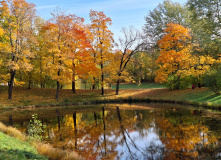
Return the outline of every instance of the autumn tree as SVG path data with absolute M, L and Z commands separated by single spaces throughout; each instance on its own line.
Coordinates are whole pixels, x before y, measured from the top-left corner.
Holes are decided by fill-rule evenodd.
M 69 33 L 66 37 L 66 43 L 67 47 L 66 48 L 66 52 L 70 52 L 70 57 L 72 60 L 72 66 L 69 67 L 72 68 L 73 75 L 72 76 L 72 89 L 73 93 L 76 93 L 76 89 L 75 85 L 76 77 L 83 79 L 89 79 L 89 77 L 94 76 L 98 70 L 97 71 L 96 64 L 93 58 L 91 54 L 90 54 L 92 49 L 87 35 L 88 31 L 87 27 L 82 23 L 84 23 L 84 19 L 75 15 L 72 15 L 72 24 L 69 24 L 69 28 L 65 31 Z
M 214 64 L 219 64 L 220 62 L 220 61 L 215 59 L 212 57 L 208 55 L 201 55 L 193 54 L 191 60 L 190 65 L 191 63 L 191 67 L 189 71 L 189 72 L 194 79 L 193 80 L 193 84 L 197 84 L 200 89 L 201 87 L 201 85 L 205 82 L 203 82 L 206 75 L 205 75 L 210 69 Z
M 56 99 L 58 99 L 59 95 L 60 84 L 63 83 L 69 83 L 71 80 L 71 74 L 72 70 L 69 66 L 72 64 L 72 60 L 70 58 L 70 52 L 67 52 L 67 46 L 68 48 L 67 41 L 68 41 L 67 36 L 70 33 L 66 31 L 69 29 L 70 25 L 72 22 L 72 15 L 67 15 L 67 16 L 60 10 L 58 9 L 52 14 L 53 18 L 49 21 L 48 21 L 46 26 L 44 28 L 48 31 L 44 34 L 47 34 L 47 41 L 46 45 L 48 48 L 49 55 L 47 56 L 48 66 L 48 70 L 52 79 L 56 80 L 57 82 Z
M 104 86 L 105 80 L 104 82 L 105 76 L 104 68 L 106 67 L 108 59 L 107 57 L 107 53 L 110 52 L 113 46 L 112 44 L 113 42 L 113 34 L 108 28 L 109 24 L 110 26 L 112 22 L 111 18 L 107 17 L 106 16 L 103 12 L 99 12 L 91 10 L 90 13 L 90 19 L 91 21 L 90 30 L 93 37 L 91 44 L 93 46 L 93 50 L 94 62 L 98 64 L 99 64 L 101 73 L 101 88 L 102 96 L 104 93 Z
M 161 49 L 160 54 L 156 62 L 159 66 L 159 68 L 156 73 L 157 75 L 155 79 L 156 82 L 160 82 L 161 83 L 166 82 L 170 79 L 167 78 L 174 77 L 173 82 L 175 79 L 176 83 L 173 89 L 180 89 L 180 85 L 181 78 L 186 77 L 184 76 L 188 75 L 188 70 L 190 69 L 191 65 L 190 66 L 191 56 L 190 52 L 191 50 L 191 45 L 190 41 L 191 39 L 190 30 L 178 24 L 169 23 L 167 27 L 164 32 L 166 33 L 162 39 L 158 41 L 158 44 L 160 48 Z
M 119 43 L 118 48 L 120 55 L 120 60 L 118 65 L 117 74 L 116 94 L 117 95 L 118 95 L 119 89 L 120 80 L 123 72 L 125 69 L 128 63 L 131 59 L 132 56 L 138 52 L 143 50 L 142 46 L 143 47 L 145 43 L 145 42 L 142 38 L 141 34 L 132 27 L 131 28 L 127 30 L 125 29 L 122 30 L 123 36 L 124 37 L 119 38 Z
M 32 40 L 32 36 L 33 30 L 30 28 L 32 28 L 32 24 L 35 14 L 34 4 L 26 2 L 25 0 L 16 0 L 8 1 L 2 0 L 4 1 L 1 1 L 0 13 L 1 19 L 0 26 L 2 29 L 4 33 L 4 39 L 5 37 L 4 43 L 6 47 L 7 45 L 7 49 L 3 51 L 4 61 L 4 65 L 7 66 L 8 71 L 10 75 L 8 83 L 9 84 L 8 93 L 8 99 L 12 99 L 12 93 L 16 72 L 17 71 L 22 70 L 27 71 L 31 71 L 32 67 L 30 63 L 30 58 L 34 58 L 34 54 L 31 51 L 31 47 L 28 43 L 31 38 Z
M 48 38 L 51 37 L 47 34 L 50 33 L 46 30 L 45 30 L 44 26 L 46 26 L 46 21 L 38 17 L 35 21 L 35 25 L 37 32 L 36 37 L 37 41 L 37 45 L 35 49 L 36 55 L 35 59 L 33 63 L 34 67 L 34 70 L 33 79 L 37 85 L 38 85 L 42 88 L 47 87 L 52 87 L 54 83 L 50 76 L 47 72 L 48 72 L 47 68 L 48 64 L 48 60 L 47 58 L 49 55 L 50 46 L 46 45 L 48 44 Z

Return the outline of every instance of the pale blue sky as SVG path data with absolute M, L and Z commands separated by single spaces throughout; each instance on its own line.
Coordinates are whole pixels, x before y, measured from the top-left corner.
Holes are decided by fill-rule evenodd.
M 51 18 L 51 14 L 55 9 L 58 6 L 67 13 L 74 14 L 85 19 L 85 23 L 89 23 L 89 14 L 90 10 L 103 11 L 106 15 L 112 19 L 112 25 L 110 28 L 114 35 L 115 39 L 119 37 L 121 29 L 125 27 L 133 26 L 138 29 L 142 29 L 142 28 L 145 23 L 144 17 L 149 13 L 149 11 L 154 9 L 158 4 L 163 2 L 163 0 L 26 0 L 29 2 L 36 4 L 37 13 L 43 18 L 47 20 Z M 182 4 L 186 3 L 188 0 L 171 0 L 174 2 L 178 2 Z

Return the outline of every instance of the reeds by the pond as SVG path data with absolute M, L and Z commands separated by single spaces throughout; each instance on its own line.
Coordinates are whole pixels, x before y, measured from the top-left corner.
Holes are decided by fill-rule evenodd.
M 0 132 L 2 132 L 8 135 L 16 138 L 22 141 L 24 141 L 28 138 L 23 134 L 22 133 L 22 132 L 18 130 L 17 129 L 10 126 L 9 127 L 0 122 Z
M 51 158 L 49 159 L 64 160 L 77 160 L 81 159 L 76 152 L 71 151 L 67 150 L 62 150 L 57 148 L 53 148 L 50 144 L 38 143 L 34 143 L 35 148 L 37 149 L 40 154 L 46 156 Z

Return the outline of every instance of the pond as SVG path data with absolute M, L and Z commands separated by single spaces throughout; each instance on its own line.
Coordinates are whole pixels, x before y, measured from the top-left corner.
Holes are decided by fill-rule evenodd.
M 0 121 L 8 125 L 12 125 L 22 131 L 27 133 L 27 127 L 31 118 L 32 114 L 36 113 L 41 121 L 47 126 L 44 140 L 50 143 L 55 147 L 73 150 L 77 152 L 83 157 L 87 159 L 118 159 L 122 160 L 129 159 L 136 159 L 140 160 L 145 159 L 193 159 L 221 159 L 221 113 L 187 106 L 151 103 L 149 104 L 138 104 L 134 105 L 124 104 L 112 104 L 96 106 L 61 107 L 55 108 L 40 108 L 32 110 L 1 111 L 0 116 Z

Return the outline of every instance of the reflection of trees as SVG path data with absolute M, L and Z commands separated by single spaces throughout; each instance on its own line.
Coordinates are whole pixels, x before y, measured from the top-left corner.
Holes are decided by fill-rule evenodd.
M 209 133 L 208 127 L 204 126 L 200 120 L 200 117 L 194 116 L 196 117 L 192 116 L 191 115 L 190 111 L 184 112 L 186 111 L 178 112 L 174 110 L 171 110 L 165 114 L 165 118 L 161 117 L 157 119 L 157 123 L 161 131 L 161 140 L 164 144 L 166 148 L 164 159 L 213 159 L 219 153 L 215 151 L 220 147 L 216 142 L 218 141 L 217 138 Z M 206 149 L 207 151 L 212 150 L 213 153 L 211 154 L 206 153 Z
M 145 110 L 122 110 L 124 109 L 117 110 L 104 107 L 104 109 L 91 110 L 86 112 L 73 110 L 69 111 L 57 110 L 59 111 L 53 110 L 53 119 L 50 113 L 51 118 L 41 118 L 47 123 L 48 141 L 56 147 L 75 150 L 80 154 L 87 159 L 117 159 L 118 156 L 121 159 L 172 159 L 218 159 L 214 156 L 219 154 L 219 145 L 217 138 L 210 133 L 207 127 L 211 121 L 204 120 L 196 115 L 192 116 L 192 111 L 178 110 L 151 109 Z M 13 117 L 13 125 L 17 124 Z M 23 123 L 24 128 L 27 123 Z M 7 120 L 9 120 L 9 116 L 7 116 Z M 214 119 L 214 123 L 217 124 L 217 123 Z
M 84 157 L 92 158 L 96 157 L 99 159 L 110 159 L 114 157 L 121 156 L 121 154 L 124 154 L 125 144 L 128 143 L 128 148 L 133 148 L 131 149 L 135 157 L 140 157 L 140 153 L 145 151 L 147 153 L 146 148 L 141 150 L 134 141 L 134 138 L 136 141 L 136 137 L 131 137 L 130 133 L 131 134 L 135 133 L 141 133 L 141 137 L 147 135 L 144 130 L 148 129 L 152 117 L 149 115 L 149 111 L 144 112 L 140 111 L 133 112 L 122 110 L 120 116 L 122 117 L 121 121 L 118 120 L 118 116 L 116 110 L 102 110 L 98 112 L 82 113 L 76 113 L 76 128 L 74 124 L 75 114 L 71 115 L 67 115 L 62 118 L 60 130 L 59 132 L 58 127 L 53 127 L 55 137 L 52 142 L 55 146 L 63 148 L 70 148 L 74 149 L 76 145 L 76 148 L 80 154 L 81 152 Z M 58 140 L 61 133 L 63 141 Z M 117 148 L 122 148 L 122 150 L 118 151 Z M 143 120 L 146 124 L 141 124 Z M 143 155 L 148 156 L 146 155 L 143 153 Z
M 162 155 L 162 146 L 153 144 L 149 145 L 148 147 L 140 148 L 137 145 L 131 137 L 127 129 L 125 129 L 123 125 L 122 126 L 120 111 L 118 106 L 117 109 L 117 113 L 121 129 L 121 130 L 123 137 L 124 141 L 129 152 L 128 156 L 126 156 L 126 159 L 160 159 L 161 156 L 157 156 L 157 154 Z M 141 113 L 139 117 L 142 119 L 142 115 Z M 132 150 L 131 148 L 133 148 L 133 152 Z M 143 124 L 142 126 L 144 127 Z M 139 124 L 141 123 L 137 123 Z M 136 125 L 138 126 L 140 125 Z M 130 146 L 129 144 L 130 142 Z M 121 154 L 122 156 L 122 153 Z

